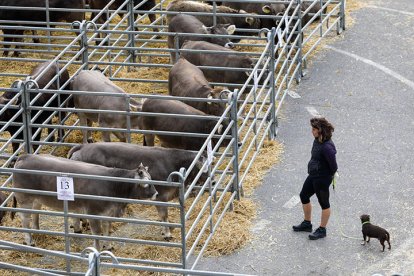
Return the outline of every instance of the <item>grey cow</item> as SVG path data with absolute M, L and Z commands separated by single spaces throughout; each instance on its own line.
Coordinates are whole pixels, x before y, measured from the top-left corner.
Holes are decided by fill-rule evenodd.
M 166 117 L 162 116 L 141 116 L 139 120 L 140 129 L 144 130 L 165 131 L 187 133 L 193 133 L 210 134 L 217 123 L 217 121 L 213 119 L 183 118 L 172 116 Z M 142 111 L 152 113 L 161 113 L 185 115 L 200 116 L 204 116 L 208 115 L 180 101 L 172 100 L 148 99 L 144 102 Z M 156 134 L 163 147 L 176 148 L 191 150 L 200 150 L 206 139 L 199 137 L 184 136 L 179 134 L 177 135 L 168 135 Z M 154 146 L 155 135 L 151 134 L 144 134 L 144 145 L 150 146 Z M 218 126 L 217 134 L 221 135 L 229 123 L 224 122 Z M 230 139 L 224 139 L 220 146 L 228 145 Z M 218 139 L 212 139 L 213 144 L 217 143 Z
M 211 27 L 207 27 L 200 21 L 196 17 L 189 15 L 183 14 L 179 14 L 172 19 L 168 27 L 168 31 L 174 33 L 189 33 L 186 35 L 168 36 L 168 47 L 172 49 L 176 48 L 176 46 L 180 49 L 185 41 L 189 40 L 194 41 L 207 41 L 211 43 L 216 44 L 223 46 L 227 48 L 232 48 L 233 44 L 228 37 L 217 37 L 213 35 L 230 35 L 234 33 L 235 29 L 235 25 L 225 24 L 218 24 Z M 171 52 L 171 59 L 174 64 L 176 60 L 175 54 Z M 213 34 L 209 36 L 196 36 L 193 34 Z M 178 40 L 177 44 L 179 45 L 175 45 L 175 40 Z
M 18 159 L 15 165 L 15 169 L 35 170 L 57 172 L 95 175 L 113 177 L 132 178 L 145 181 L 151 179 L 150 175 L 146 167 L 141 164 L 132 170 L 105 167 L 48 155 L 22 155 Z M 75 194 L 82 194 L 100 196 L 126 198 L 144 199 L 148 198 L 155 199 L 157 195 L 157 191 L 153 185 L 136 183 L 132 184 L 117 181 L 95 180 L 80 178 L 74 178 L 74 190 Z M 84 213 L 90 215 L 112 216 L 121 217 L 126 206 L 126 203 L 83 199 L 75 198 L 75 201 L 68 201 L 68 205 L 69 211 Z M 39 191 L 49 191 L 56 192 L 57 187 L 56 176 L 51 176 L 39 174 L 28 174 L 15 172 L 13 175 L 13 188 L 28 189 Z M 13 202 L 13 207 L 16 207 L 16 203 L 19 203 L 20 207 L 26 209 L 40 209 L 43 204 L 53 209 L 61 210 L 63 206 L 62 201 L 57 199 L 57 196 L 52 196 L 38 195 L 20 192 L 15 192 L 15 196 Z M 97 219 L 89 219 L 91 227 L 92 234 L 99 235 L 102 233 L 107 236 L 109 235 L 109 223 L 103 222 L 101 228 L 101 221 Z M 22 220 L 23 228 L 30 228 L 30 213 L 20 213 Z M 39 229 L 39 214 L 33 214 L 33 229 Z M 35 246 L 30 233 L 25 233 L 25 244 Z M 95 240 L 95 247 L 99 250 L 99 240 Z M 11 217 L 14 218 L 14 212 Z
M 68 157 L 72 159 L 111 167 L 131 169 L 141 162 L 149 166 L 149 173 L 151 174 L 152 180 L 165 181 L 172 172 L 178 171 L 183 167 L 188 169 L 198 153 L 190 151 L 178 149 L 171 149 L 156 147 L 148 147 L 124 143 L 113 143 L 105 143 L 85 144 L 76 146 L 70 150 Z M 156 187 L 158 194 L 156 200 L 166 202 L 178 197 L 178 188 L 174 187 L 160 185 Z M 203 166 L 205 159 L 203 156 L 196 162 L 196 165 L 186 177 L 185 184 L 187 186 L 192 183 Z M 164 206 L 156 206 L 161 221 L 168 222 L 168 208 Z M 172 239 L 171 228 L 166 227 L 162 229 L 162 234 L 166 240 Z M 207 177 L 206 170 L 206 166 L 197 182 L 202 185 Z M 178 179 L 172 178 L 173 182 Z
M 240 55 L 235 51 L 210 43 L 203 41 L 188 41 L 183 45 L 183 49 L 198 50 L 206 50 L 218 52 L 228 52 L 228 54 L 212 53 L 204 53 L 182 52 L 181 56 L 183 57 L 191 63 L 197 66 L 231 67 L 236 68 L 240 68 L 253 69 L 254 63 L 252 59 L 246 55 Z M 249 70 L 244 71 L 222 70 L 203 68 L 202 70 L 206 79 L 211 82 L 228 83 L 244 84 L 249 76 Z
M 174 96 L 213 99 L 227 99 L 228 95 L 227 90 L 219 88 L 212 88 L 204 76 L 203 72 L 196 66 L 192 64 L 183 58 L 180 58 L 172 68 L 169 73 L 169 94 Z M 189 101 L 182 101 L 185 103 L 207 114 L 218 116 L 222 115 L 226 107 L 226 102 L 211 102 Z
M 141 103 L 131 98 L 129 106 L 127 100 L 127 94 L 124 90 L 117 86 L 99 71 L 95 70 L 83 70 L 74 79 L 71 84 L 72 90 L 77 91 L 100 92 L 118 93 L 126 97 L 99 95 L 73 94 L 75 108 L 81 109 L 92 109 L 122 111 L 127 111 L 129 109 L 133 111 L 140 111 L 142 106 Z M 92 126 L 92 122 L 99 122 L 100 127 L 113 128 L 127 128 L 127 115 L 123 115 L 103 112 L 97 113 L 78 112 L 81 126 Z M 92 142 L 92 138 L 90 135 L 90 131 L 82 130 L 83 136 L 83 143 Z M 114 131 L 114 135 L 122 142 L 126 142 L 126 132 Z M 131 115 L 130 117 L 132 129 L 138 127 L 138 115 Z M 110 132 L 104 131 L 102 135 L 103 141 L 110 142 Z

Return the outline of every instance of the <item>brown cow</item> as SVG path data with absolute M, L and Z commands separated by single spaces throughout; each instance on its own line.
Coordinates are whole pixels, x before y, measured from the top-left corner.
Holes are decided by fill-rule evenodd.
M 72 90 L 77 91 L 100 92 L 117 93 L 127 95 L 126 92 L 109 80 L 102 72 L 95 70 L 83 70 L 74 78 L 71 84 Z M 86 109 L 108 110 L 123 111 L 127 111 L 128 105 L 126 97 L 121 97 L 101 95 L 101 96 L 81 94 L 73 94 L 75 108 Z M 92 122 L 99 122 L 100 127 L 115 128 L 127 128 L 127 115 L 123 115 L 103 112 L 97 113 L 78 112 L 81 126 L 92 126 Z M 141 111 L 141 103 L 131 98 L 129 105 L 129 109 L 136 111 Z M 93 142 L 90 131 L 82 130 L 83 136 L 83 143 Z M 126 142 L 126 132 L 113 131 L 114 135 L 123 142 Z M 138 115 L 130 115 L 132 129 L 138 127 Z M 104 142 L 110 142 L 110 132 L 104 130 L 102 134 Z
M 126 143 L 114 142 L 109 143 L 99 143 L 78 145 L 71 149 L 68 155 L 70 159 L 106 166 L 127 169 L 133 169 L 141 162 L 149 166 L 149 170 L 152 180 L 161 181 L 166 181 L 172 172 L 177 172 L 183 167 L 187 170 L 184 183 L 186 187 L 193 182 L 205 163 L 205 157 L 203 156 L 196 161 L 196 165 L 190 172 L 188 169 L 196 158 L 197 152 L 178 149 L 172 149 L 157 147 L 148 147 Z M 169 186 L 159 185 L 155 185 L 158 193 L 156 200 L 166 202 L 178 197 L 178 188 Z M 168 222 L 168 208 L 164 206 L 156 206 L 161 221 Z M 167 227 L 163 227 L 162 234 L 166 240 L 172 239 L 171 232 L 172 228 Z M 207 178 L 207 167 L 205 166 L 197 183 L 203 185 Z M 171 181 L 179 181 L 173 177 Z
M 216 24 L 228 24 L 235 25 L 239 29 L 260 29 L 260 19 L 255 17 L 253 14 L 247 13 L 243 10 L 237 10 L 224 6 L 217 6 L 216 13 L 225 13 L 233 15 L 244 15 L 242 16 L 229 16 L 221 15 L 216 17 Z M 213 13 L 213 6 L 207 4 L 194 1 L 188 1 L 176 0 L 171 2 L 167 7 L 167 11 L 184 13 L 188 12 Z M 211 26 L 214 24 L 213 15 L 197 15 L 191 14 L 198 18 L 203 24 L 207 26 Z M 244 32 L 236 31 L 236 35 L 256 35 L 252 32 Z M 167 14 L 167 21 L 170 22 L 175 15 L 171 14 Z
M 196 17 L 189 15 L 181 14 L 174 17 L 169 24 L 168 31 L 174 33 L 187 33 L 190 35 L 168 36 L 168 47 L 172 49 L 176 48 L 175 40 L 178 40 L 178 49 L 181 48 L 183 43 L 188 40 L 195 41 L 207 41 L 211 43 L 216 44 L 223 46 L 227 48 L 233 48 L 233 44 L 228 37 L 217 37 L 213 35 L 230 35 L 234 33 L 235 27 L 234 25 L 222 24 L 218 24 L 211 27 L 207 27 L 200 21 Z M 195 36 L 190 34 L 212 34 L 209 36 Z M 171 52 L 171 58 L 174 64 L 175 62 L 175 54 Z
M 212 119 L 204 120 L 196 118 L 179 118 L 172 116 L 168 117 L 146 116 L 142 115 L 139 119 L 139 125 L 141 130 L 169 131 L 187 133 L 193 133 L 210 134 L 215 126 L 217 125 L 217 121 Z M 207 114 L 179 101 L 173 100 L 147 99 L 143 105 L 142 112 L 160 113 L 206 116 Z M 176 135 L 164 135 L 156 134 L 163 147 L 175 148 L 191 150 L 200 150 L 205 141 L 205 138 Z M 154 141 L 155 135 L 151 134 L 144 134 L 144 145 L 150 146 L 154 146 Z M 221 135 L 227 126 L 227 122 L 223 122 L 217 129 L 217 134 Z M 223 146 L 228 144 L 229 140 L 225 139 L 221 145 Z M 217 139 L 213 139 L 213 144 L 217 143 Z
M 146 181 L 151 179 L 148 169 L 141 164 L 136 168 L 132 170 L 113 168 L 47 155 L 21 155 L 16 162 L 15 168 L 20 169 L 82 174 L 127 178 L 132 178 Z M 127 183 L 111 180 L 98 180 L 82 178 L 74 178 L 74 193 L 78 194 L 111 197 L 142 199 L 150 198 L 154 200 L 158 196 L 154 186 L 146 183 Z M 68 208 L 70 212 L 84 213 L 90 215 L 121 217 L 127 204 L 123 203 L 106 200 L 105 201 L 86 199 L 80 199 L 75 197 L 75 201 L 68 201 Z M 40 174 L 30 174 L 13 172 L 13 188 L 28 189 L 36 191 L 47 191 L 56 192 L 57 188 L 56 176 L 51 176 Z M 17 202 L 23 209 L 39 209 L 44 205 L 57 210 L 61 210 L 63 206 L 62 201 L 58 200 L 57 196 L 50 196 L 39 194 L 34 194 L 19 192 L 15 192 L 15 196 L 13 202 L 14 209 Z M 108 221 L 101 222 L 99 219 L 89 219 L 91 227 L 92 234 L 99 235 L 103 232 L 105 236 L 109 236 L 109 225 Z M 30 228 L 30 218 L 31 214 L 25 212 L 20 214 L 22 218 L 22 224 L 24 228 Z M 33 214 L 33 229 L 39 229 L 39 214 Z M 25 233 L 25 244 L 35 246 L 30 233 Z M 95 240 L 95 247 L 99 250 L 99 240 Z M 11 218 L 14 219 L 14 211 Z
M 6 195 L 4 193 L 0 192 L 0 207 L 3 204 L 6 199 Z M 5 211 L 0 210 L 0 226 L 2 221 L 2 220 L 5 214 Z
M 227 99 L 228 95 L 225 90 L 218 88 L 212 88 L 204 76 L 203 72 L 196 66 L 192 64 L 183 58 L 180 58 L 171 69 L 169 73 L 169 94 L 173 96 L 198 98 L 215 99 L 221 99 L 219 98 Z M 222 115 L 226 107 L 226 102 L 212 102 L 187 101 L 182 101 L 185 103 L 207 114 L 218 116 Z

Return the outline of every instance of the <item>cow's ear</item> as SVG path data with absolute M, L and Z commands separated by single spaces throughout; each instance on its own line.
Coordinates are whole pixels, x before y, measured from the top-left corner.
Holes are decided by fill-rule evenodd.
M 255 19 L 252 17 L 246 17 L 245 22 L 249 24 L 251 27 L 254 23 Z
M 198 159 L 196 163 L 196 167 L 200 170 L 204 167 L 203 166 L 207 159 L 207 157 L 203 155 L 201 155 L 199 159 Z M 204 171 L 203 169 L 203 173 L 207 173 L 208 171 L 208 166 L 205 166 Z
M 235 25 L 231 25 L 226 28 L 228 29 L 226 29 L 228 34 L 230 35 L 234 34 L 235 30 L 236 30 L 236 26 Z
M 204 30 L 208 33 L 211 33 L 212 29 L 212 27 L 207 27 L 204 25 L 202 26 L 203 30 Z
M 262 11 L 266 14 L 270 14 L 272 11 L 271 7 L 269 5 L 265 5 L 262 7 Z

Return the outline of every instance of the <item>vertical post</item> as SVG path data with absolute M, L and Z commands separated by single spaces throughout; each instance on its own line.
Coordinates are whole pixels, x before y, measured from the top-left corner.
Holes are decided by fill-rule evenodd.
M 31 119 L 30 98 L 30 94 L 28 90 L 27 80 L 22 85 L 22 96 L 21 94 L 22 100 L 23 113 L 22 115 L 24 128 L 23 131 L 25 143 L 25 149 L 27 153 L 32 153 L 32 147 L 31 143 L 32 139 L 32 130 L 30 125 L 31 123 Z
M 70 238 L 68 237 L 69 233 L 68 211 L 68 201 L 66 200 L 65 199 L 63 203 L 64 205 L 64 222 L 65 240 L 65 252 L 67 255 L 68 256 L 70 253 Z M 66 258 L 66 270 L 69 274 L 71 272 L 71 268 L 70 259 L 67 256 Z
M 299 6 L 298 13 L 298 32 L 299 36 L 298 43 L 298 52 L 297 65 L 299 68 L 299 69 L 296 74 L 295 79 L 296 77 L 296 82 L 299 83 L 300 82 L 302 77 L 303 77 L 302 58 L 303 40 L 302 21 L 302 11 L 301 13 L 302 7 L 302 0 L 297 0 L 297 5 Z
M 320 12 L 320 37 L 324 36 L 323 35 L 323 23 L 322 25 L 323 19 L 323 9 L 322 9 L 324 2 L 323 4 L 323 0 L 320 0 L 320 10 L 317 12 Z
M 127 128 L 128 132 L 126 134 L 127 138 L 127 142 L 130 143 L 131 143 L 131 122 L 130 105 L 130 96 L 128 93 L 126 96 L 127 100 L 126 101 L 126 109 L 127 113 L 126 117 L 127 121 Z
M 136 61 L 135 50 L 132 48 L 135 48 L 135 37 L 134 33 L 132 33 L 135 29 L 134 22 L 135 24 L 134 9 L 134 0 L 129 0 L 128 4 L 127 5 L 128 15 L 128 19 L 129 29 L 130 33 L 128 34 L 129 42 L 129 47 L 131 47 L 131 50 L 129 50 L 130 57 L 129 58 L 130 62 L 135 63 Z M 128 67 L 128 72 L 130 71 L 130 67 Z
M 56 67 L 57 81 L 56 79 L 57 85 L 57 90 L 60 90 L 62 84 L 61 81 L 61 74 L 59 64 L 57 60 L 56 65 L 57 65 Z M 57 131 L 58 135 L 58 142 L 62 142 L 64 134 L 63 133 L 63 129 L 59 128 L 58 129 Z M 60 111 L 58 111 L 58 121 L 59 125 L 62 125 L 62 120 L 65 118 L 62 118 L 62 112 Z M 57 97 L 58 103 L 58 107 L 61 108 L 61 93 L 58 93 Z
M 268 39 L 268 43 L 270 43 L 270 69 L 269 71 L 271 75 L 270 78 L 271 89 L 270 94 L 270 98 L 271 108 L 270 112 L 271 120 L 270 135 L 270 139 L 273 140 L 276 138 L 276 92 L 275 85 L 276 87 L 275 79 L 275 75 L 276 67 L 275 60 L 276 54 L 275 43 L 276 29 L 274 26 L 269 33 L 268 31 L 267 37 Z
M 47 35 L 48 37 L 48 51 L 51 51 L 51 39 L 50 22 L 50 15 L 49 4 L 49 0 L 45 0 L 46 16 Z
M 181 168 L 178 175 L 179 176 L 178 178 L 181 185 L 179 188 L 179 195 L 180 209 L 181 231 L 182 253 L 182 268 L 185 269 L 187 268 L 187 264 L 186 259 L 187 259 L 186 252 L 186 233 L 185 206 L 185 178 L 186 172 L 185 168 Z
M 343 32 L 346 28 L 345 13 L 345 1 L 347 0 L 341 0 L 340 13 L 341 18 L 340 22 L 341 20 L 340 26 L 341 24 L 341 29 Z
M 240 194 L 239 185 L 239 170 L 238 163 L 239 159 L 238 144 L 238 128 L 237 107 L 238 93 L 238 89 L 235 89 L 233 93 L 231 93 L 231 112 L 230 110 L 231 121 L 233 122 L 232 129 L 233 146 L 232 153 L 234 159 L 233 162 L 233 173 L 234 177 L 232 190 L 237 192 L 236 197 L 237 200 L 241 199 L 240 198 Z
M 88 52 L 88 44 L 87 39 L 88 41 L 87 32 L 87 24 L 85 20 L 84 20 L 79 24 L 79 28 L 82 34 L 81 39 L 82 60 L 82 62 L 85 66 L 85 70 L 87 70 L 89 69 Z
M 217 5 L 216 1 L 213 1 L 213 11 L 212 9 L 213 13 L 213 25 L 214 27 L 217 23 L 217 14 L 216 16 L 217 10 Z
M 175 52 L 174 53 L 175 57 L 175 61 L 179 61 L 178 60 L 180 57 L 179 51 L 180 47 L 179 46 L 179 41 L 180 37 L 177 33 L 174 37 L 174 48 Z

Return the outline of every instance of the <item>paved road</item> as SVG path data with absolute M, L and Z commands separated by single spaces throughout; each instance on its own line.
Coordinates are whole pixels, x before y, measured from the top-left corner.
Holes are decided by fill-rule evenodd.
M 374 0 L 371 5 L 353 13 L 355 25 L 344 33 L 344 39 L 336 42 L 316 57 L 307 76 L 296 90 L 302 97 L 298 99 L 289 98 L 285 106 L 286 118 L 282 120 L 278 139 L 285 144 L 285 153 L 281 163 L 273 167 L 266 177 L 263 184 L 254 194 L 260 205 L 259 215 L 253 230 L 256 239 L 246 248 L 230 256 L 217 258 L 204 258 L 198 269 L 261 275 L 371 275 L 377 272 L 387 276 L 398 270 L 406 275 L 414 275 L 414 168 L 414 124 L 414 2 L 410 0 L 389 1 L 385 0 Z M 309 241 L 306 234 L 291 232 L 291 226 L 303 220 L 301 207 L 293 197 L 298 194 L 305 178 L 312 142 L 311 130 L 308 123 L 310 118 L 309 106 L 334 123 L 336 128 L 334 138 L 338 151 L 337 158 L 341 175 L 336 193 L 332 195 L 333 215 L 328 228 L 328 236 L 325 240 Z M 342 234 L 353 237 L 361 238 L 359 215 L 363 213 L 370 213 L 372 222 L 388 229 L 391 234 L 392 250 L 381 253 L 379 241 L 375 240 L 365 247 L 360 244 L 360 240 L 345 238 Z M 318 224 L 320 213 L 319 206 L 314 198 L 314 224 Z

